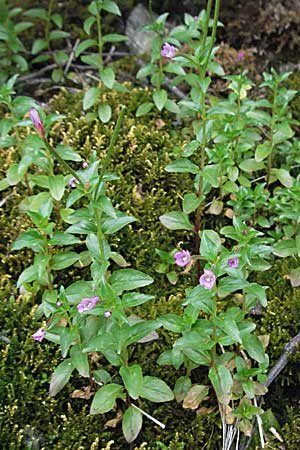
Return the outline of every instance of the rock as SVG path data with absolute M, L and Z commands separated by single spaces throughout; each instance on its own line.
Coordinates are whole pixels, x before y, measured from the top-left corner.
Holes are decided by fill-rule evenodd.
M 127 44 L 133 53 L 137 54 L 150 53 L 151 49 L 151 41 L 154 35 L 154 33 L 140 31 L 141 27 L 145 25 L 151 23 L 152 20 L 149 12 L 146 7 L 139 3 L 132 11 L 129 16 L 127 20 L 125 32 L 128 38 Z

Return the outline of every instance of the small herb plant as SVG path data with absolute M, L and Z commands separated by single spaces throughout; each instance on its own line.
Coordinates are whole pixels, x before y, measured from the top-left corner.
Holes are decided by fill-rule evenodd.
M 31 52 L 34 57 L 31 62 L 32 64 L 43 63 L 52 59 L 53 58 L 58 67 L 52 71 L 52 79 L 55 83 L 61 81 L 64 75 L 62 66 L 68 61 L 68 54 L 64 51 L 60 51 L 52 52 L 52 46 L 55 41 L 67 38 L 70 34 L 67 32 L 62 30 L 63 24 L 63 19 L 61 15 L 56 12 L 53 12 L 55 5 L 55 0 L 49 0 L 48 5 L 48 9 L 42 8 L 31 8 L 23 14 L 35 20 L 42 21 L 44 29 L 44 37 L 35 39 L 32 46 Z M 58 28 L 53 29 L 53 26 Z
M 21 38 L 21 33 L 33 26 L 33 23 L 25 20 L 19 20 L 17 24 L 18 17 L 24 12 L 20 7 L 9 8 L 6 0 L 0 0 L 0 56 L 1 60 L 0 69 L 0 85 L 16 72 L 26 72 L 28 69 L 28 63 L 25 56 L 25 48 Z
M 114 70 L 110 67 L 104 67 L 103 56 L 103 47 L 109 43 L 114 43 L 126 41 L 127 37 L 120 34 L 109 34 L 103 35 L 102 28 L 102 15 L 104 11 L 118 16 L 122 16 L 120 10 L 116 3 L 110 0 L 93 0 L 90 4 L 88 8 L 90 15 L 84 22 L 84 31 L 90 36 L 94 27 L 96 27 L 97 35 L 97 39 L 88 38 L 82 41 L 77 47 L 74 55 L 81 58 L 82 62 L 90 65 L 97 70 L 99 86 L 89 88 L 86 92 L 83 101 L 83 109 L 88 110 L 99 101 L 98 112 L 99 119 L 104 123 L 108 122 L 111 118 L 112 112 L 110 105 L 105 102 L 105 89 L 124 89 L 115 79 L 115 75 Z M 92 47 L 97 47 L 97 53 L 85 54 L 86 50 Z M 96 115 L 92 113 L 90 119 Z
M 32 335 L 40 343 L 44 338 L 61 346 L 62 361 L 53 372 L 50 384 L 50 397 L 55 395 L 67 384 L 74 370 L 89 381 L 85 390 L 86 398 L 94 395 L 90 410 L 91 414 L 105 413 L 115 408 L 116 400 L 121 417 L 124 436 L 129 443 L 135 440 L 142 427 L 143 415 L 162 427 L 164 426 L 135 403 L 143 398 L 156 402 L 171 401 L 175 395 L 164 381 L 154 376 L 143 375 L 142 368 L 139 364 L 130 364 L 130 347 L 139 342 L 147 342 L 156 337 L 154 331 L 161 326 L 160 320 L 143 320 L 133 313 L 133 308 L 153 299 L 152 295 L 143 294 L 136 290 L 153 282 L 151 277 L 140 271 L 130 268 L 122 255 L 110 249 L 108 238 L 136 219 L 115 209 L 106 193 L 106 184 L 118 178 L 107 170 L 111 155 L 119 133 L 124 114 L 124 108 L 120 113 L 105 159 L 100 162 L 94 153 L 81 171 L 72 169 L 66 159 L 77 162 L 82 158 L 69 149 L 68 159 L 61 151 L 61 146 L 52 147 L 47 140 L 47 133 L 36 109 L 32 108 L 29 113 L 41 145 L 45 153 L 49 175 L 37 175 L 29 179 L 45 189 L 41 192 L 27 198 L 21 205 L 35 226 L 22 233 L 12 244 L 12 251 L 29 248 L 35 253 L 33 263 L 22 272 L 17 283 L 18 287 L 41 297 L 42 301 L 37 311 L 38 317 L 45 316 L 47 322 Z M 57 273 L 74 265 L 80 269 L 90 266 L 90 274 L 67 286 L 60 284 Z M 121 377 L 119 382 L 113 381 L 112 376 L 102 365 L 96 366 L 89 356 L 93 352 L 100 352 L 110 366 L 117 368 Z M 55 160 L 66 173 L 53 173 Z M 75 245 L 85 246 L 85 251 L 74 251 Z M 112 263 L 119 265 L 122 269 L 112 270 Z

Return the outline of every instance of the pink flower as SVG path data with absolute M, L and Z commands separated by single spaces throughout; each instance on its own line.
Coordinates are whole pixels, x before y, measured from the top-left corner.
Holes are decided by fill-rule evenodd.
M 177 50 L 175 46 L 171 45 L 168 43 L 164 43 L 163 47 L 161 51 L 161 56 L 166 57 L 164 58 L 172 59 L 176 54 Z
M 189 251 L 187 250 L 181 250 L 183 251 L 176 252 L 174 256 L 175 260 L 175 264 L 176 264 L 181 267 L 183 267 L 189 264 L 191 260 L 191 256 Z
M 238 54 L 237 58 L 239 62 L 242 62 L 245 56 L 245 52 L 242 50 L 241 49 L 238 53 Z
M 100 300 L 99 297 L 93 297 L 89 298 L 86 298 L 82 299 L 80 303 L 77 305 L 77 309 L 80 314 L 85 313 L 83 312 L 88 311 L 94 309 L 98 301 Z
M 210 289 L 214 286 L 216 279 L 216 278 L 213 272 L 209 270 L 204 270 L 204 274 L 201 275 L 199 279 L 199 283 L 206 289 Z
M 40 342 L 44 339 L 46 332 L 47 331 L 43 328 L 39 328 L 32 336 L 32 337 L 35 341 Z
M 35 108 L 31 108 L 29 111 L 29 114 L 35 129 L 40 137 L 44 139 L 45 137 L 45 130 L 40 118 L 38 112 Z
M 198 20 L 198 16 L 194 16 L 193 18 L 195 22 L 196 21 Z
M 87 168 L 89 166 L 88 162 L 84 161 L 82 164 L 83 169 L 84 168 Z
M 104 314 L 105 319 L 106 318 L 110 318 L 112 314 L 111 311 L 105 311 Z
M 79 181 L 73 176 L 72 176 L 69 181 L 68 183 L 71 188 L 76 188 L 76 184 L 79 184 Z
M 232 258 L 231 257 L 228 261 L 228 265 L 233 268 L 237 268 L 239 264 L 239 259 L 236 257 Z

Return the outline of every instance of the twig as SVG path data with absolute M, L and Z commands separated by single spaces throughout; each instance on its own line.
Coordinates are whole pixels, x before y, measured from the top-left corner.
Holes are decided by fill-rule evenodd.
M 300 344 L 300 333 L 299 333 L 289 341 L 285 346 L 285 348 L 282 354 L 279 359 L 272 368 L 269 373 L 268 376 L 267 380 L 265 384 L 266 387 L 269 387 L 276 377 L 280 374 L 287 364 L 289 360 L 289 357 L 295 353 L 297 349 L 298 344 Z
M 66 66 L 64 70 L 64 75 L 66 75 L 69 69 L 74 57 L 75 53 L 75 51 L 80 42 L 80 40 L 81 39 L 77 38 L 71 52 L 67 62 Z
M 109 52 L 108 53 L 104 61 L 104 64 L 107 64 L 111 59 L 115 51 L 116 47 L 113 45 L 112 45 Z
M 300 343 L 300 333 L 299 333 L 291 339 L 285 346 L 285 348 L 282 354 L 279 359 L 272 368 L 267 376 L 267 380 L 265 384 L 266 387 L 269 387 L 270 385 L 286 366 L 289 360 L 289 357 L 295 353 L 297 349 L 297 347 Z M 243 445 L 242 445 L 240 450 L 246 450 L 249 446 L 252 440 L 253 435 L 255 428 L 255 426 L 252 431 L 251 435 L 248 439 L 244 439 Z M 256 396 L 256 401 L 259 401 L 261 398 L 261 396 Z
M 261 447 L 264 448 L 265 448 L 265 445 L 263 431 L 262 420 L 259 414 L 256 415 L 256 416 L 258 428 L 259 430 L 260 439 L 261 443 Z M 254 399 L 254 404 L 257 408 L 257 400 L 255 396 Z

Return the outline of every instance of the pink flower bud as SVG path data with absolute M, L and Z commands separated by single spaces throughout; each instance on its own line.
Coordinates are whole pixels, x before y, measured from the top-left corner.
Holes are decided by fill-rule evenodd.
M 29 111 L 29 114 L 35 129 L 40 137 L 44 139 L 45 137 L 45 130 L 40 118 L 38 112 L 35 108 L 31 108 Z

